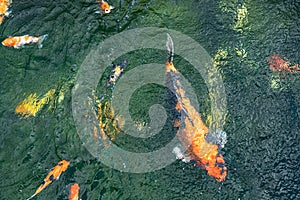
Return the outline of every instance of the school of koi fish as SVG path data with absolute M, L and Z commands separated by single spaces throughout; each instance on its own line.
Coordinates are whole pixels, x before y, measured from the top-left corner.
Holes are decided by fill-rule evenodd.
M 179 74 L 173 63 L 174 47 L 171 36 L 167 33 L 167 41 L 166 45 L 169 52 L 169 56 L 166 63 L 165 74 L 166 85 L 173 90 L 177 101 L 176 110 L 178 111 L 180 118 L 176 123 L 178 128 L 177 135 L 182 143 L 186 148 L 189 155 L 184 155 L 176 146 L 173 151 L 178 158 L 186 162 L 193 160 L 200 166 L 206 170 L 209 176 L 213 177 L 219 182 L 224 182 L 227 174 L 227 168 L 223 157 L 220 153 L 220 148 L 222 148 L 226 142 L 226 133 L 222 131 L 211 133 L 203 121 L 200 114 L 195 108 L 187 96 L 183 86 L 180 81 Z M 121 132 L 124 124 L 124 119 L 114 113 L 114 111 L 110 104 L 109 99 L 108 89 L 113 90 L 115 84 L 122 75 L 128 64 L 126 60 L 114 66 L 104 88 L 104 93 L 94 99 L 96 103 L 95 115 L 100 123 L 96 125 L 100 128 L 100 135 L 95 131 L 94 135 L 95 139 L 101 138 L 103 141 L 107 140 L 107 135 L 111 141 L 115 141 L 115 134 Z M 15 113 L 20 115 L 24 118 L 33 117 L 48 103 L 55 98 L 56 89 L 50 89 L 43 97 L 39 98 L 36 93 L 31 94 L 18 105 L 15 107 Z M 2 41 L 2 45 L 17 49 L 21 48 L 25 45 L 34 43 L 38 44 L 38 48 L 42 48 L 42 42 L 48 37 L 48 33 L 37 37 L 27 35 L 10 37 Z M 300 72 L 300 65 L 298 64 L 291 66 L 289 62 L 281 57 L 278 53 L 269 57 L 268 61 L 270 70 L 280 73 L 285 76 L 286 73 L 295 74 Z M 37 195 L 54 181 L 59 179 L 60 175 L 68 169 L 71 161 L 62 160 L 52 169 L 32 196 L 27 199 L 31 199 Z M 4 18 L 9 17 L 11 0 L 0 0 L 0 25 L 4 20 Z M 70 187 L 69 200 L 78 200 L 80 187 L 77 182 Z M 103 0 L 97 0 L 101 11 L 105 14 L 109 14 L 114 7 Z

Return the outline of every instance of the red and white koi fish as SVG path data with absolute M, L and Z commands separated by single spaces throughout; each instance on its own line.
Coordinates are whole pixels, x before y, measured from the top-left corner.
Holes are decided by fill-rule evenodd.
M 0 23 L 1 25 L 4 20 L 4 17 L 8 17 L 10 13 L 9 8 L 10 3 L 11 5 L 12 0 L 0 0 Z
M 168 38 L 166 43 L 169 53 L 169 57 L 166 63 L 166 67 L 165 76 L 166 84 L 175 94 L 177 101 L 176 109 L 180 112 L 180 126 L 177 135 L 187 150 L 190 155 L 190 158 L 196 161 L 198 165 L 202 167 L 209 173 L 207 174 L 213 177 L 219 182 L 224 181 L 227 174 L 227 169 L 223 157 L 219 151 L 219 147 L 223 146 L 226 142 L 226 133 L 222 131 L 218 131 L 218 133 L 210 133 L 207 127 L 202 120 L 200 115 L 191 103 L 190 99 L 188 98 L 184 89 L 180 81 L 179 73 L 173 64 L 174 47 L 172 39 L 168 33 Z M 176 154 L 177 158 L 181 159 L 185 162 L 188 162 L 189 160 L 179 149 L 175 147 L 172 151 Z
M 97 0 L 97 3 L 100 3 L 100 9 L 102 12 L 106 14 L 110 13 L 113 8 L 114 10 L 114 7 L 108 4 L 106 1 L 102 0 Z
M 51 170 L 47 176 L 43 181 L 43 182 L 32 196 L 27 199 L 28 200 L 32 199 L 34 197 L 38 194 L 45 188 L 49 185 L 56 180 L 58 180 L 62 172 L 66 171 L 70 163 L 66 160 L 62 160 Z
M 80 188 L 78 184 L 76 183 L 71 186 L 69 196 L 69 200 L 78 200 L 79 198 L 79 192 Z
M 270 70 L 282 73 L 284 75 L 286 75 L 286 72 L 289 72 L 291 74 L 299 73 L 300 72 L 300 68 L 299 64 L 298 64 L 291 66 L 290 65 L 288 61 L 282 58 L 281 58 L 279 54 L 274 54 L 269 57 L 268 62 L 270 64 L 269 69 L 270 67 Z
M 9 47 L 13 47 L 17 49 L 22 47 L 26 44 L 36 43 L 38 44 L 38 48 L 42 48 L 42 43 L 48 36 L 48 34 L 47 34 L 37 37 L 26 35 L 22 36 L 18 36 L 6 38 L 6 39 L 2 41 L 2 44 L 5 46 Z

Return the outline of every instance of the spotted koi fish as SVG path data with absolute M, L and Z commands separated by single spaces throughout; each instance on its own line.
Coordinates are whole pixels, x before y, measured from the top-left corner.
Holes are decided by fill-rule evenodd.
M 26 35 L 22 36 L 18 36 L 6 38 L 6 39 L 2 41 L 2 44 L 5 46 L 9 47 L 13 47 L 17 49 L 18 49 L 22 47 L 26 44 L 37 43 L 39 48 L 42 48 L 42 43 L 48 36 L 48 34 L 45 34 L 45 35 L 37 37 Z
M 108 4 L 106 1 L 102 0 L 97 0 L 97 3 L 100 3 L 100 9 L 102 12 L 106 14 L 110 13 L 113 8 L 114 10 L 114 7 Z
M 32 199 L 34 197 L 38 194 L 49 185 L 56 180 L 58 180 L 62 172 L 66 171 L 70 163 L 68 162 L 70 161 L 62 160 L 51 170 L 47 176 L 43 181 L 43 182 L 32 196 L 27 199 L 28 200 Z
M 168 49 L 169 53 L 169 57 L 166 63 L 165 78 L 167 86 L 172 89 L 176 97 L 177 101 L 176 109 L 180 112 L 180 126 L 177 134 L 183 145 L 187 148 L 190 155 L 190 158 L 196 161 L 198 165 L 202 166 L 207 171 L 209 175 L 213 177 L 219 182 L 224 181 L 227 173 L 227 169 L 223 157 L 219 152 L 219 148 L 222 144 L 222 141 L 217 141 L 214 134 L 210 133 L 207 127 L 202 120 L 200 115 L 191 103 L 190 99 L 187 97 L 184 89 L 180 82 L 179 73 L 173 64 L 174 47 L 172 39 L 169 34 L 166 45 Z M 190 160 L 180 152 L 179 153 L 179 149 L 174 149 L 173 152 L 175 152 L 178 158 L 179 156 L 183 161 L 187 162 Z
M 76 183 L 71 186 L 69 196 L 69 200 L 78 200 L 79 198 L 79 192 L 80 188 L 78 184 Z
M 113 70 L 112 70 L 110 75 L 108 79 L 107 80 L 105 87 L 105 93 L 100 96 L 100 101 L 104 98 L 107 92 L 107 90 L 110 86 L 114 86 L 115 85 L 117 80 L 121 77 L 124 71 L 128 64 L 128 62 L 129 61 L 125 60 L 124 61 L 115 65 L 113 65 Z
M 4 17 L 8 17 L 11 12 L 9 11 L 9 7 L 12 2 L 12 0 L 0 0 L 0 23 L 1 25 L 4 20 Z

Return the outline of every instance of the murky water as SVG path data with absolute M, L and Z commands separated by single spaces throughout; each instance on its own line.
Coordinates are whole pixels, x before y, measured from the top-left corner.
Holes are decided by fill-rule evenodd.
M 0 117 L 1 125 L 1 173 L 0 177 L 1 199 L 25 199 L 33 194 L 52 167 L 61 159 L 71 160 L 71 167 L 55 182 L 39 194 L 35 199 L 67 199 L 70 185 L 75 182 L 79 183 L 81 199 L 250 199 L 300 199 L 300 172 L 299 168 L 300 144 L 300 74 L 283 76 L 269 69 L 267 59 L 272 54 L 281 54 L 292 64 L 300 63 L 300 19 L 300 1 L 238 1 L 234 0 L 204 1 L 120 1 L 110 1 L 116 8 L 106 16 L 96 13 L 98 6 L 94 0 L 66 1 L 13 1 L 11 6 L 12 16 L 6 19 L 0 27 L 1 41 L 11 35 L 35 35 L 50 34 L 41 50 L 34 44 L 19 50 L 2 46 L 0 52 L 2 74 L 1 79 Z M 201 44 L 214 60 L 225 85 L 228 112 L 224 128 L 227 133 L 228 141 L 222 152 L 228 168 L 228 175 L 223 185 L 207 175 L 206 171 L 189 163 L 177 161 L 158 171 L 139 174 L 120 172 L 104 165 L 92 156 L 82 144 L 77 132 L 72 113 L 72 91 L 79 68 L 91 49 L 102 41 L 120 32 L 140 27 L 156 27 L 173 29 L 189 36 Z M 160 104 L 165 107 L 169 118 L 171 118 L 172 109 L 166 97 L 165 88 L 155 84 L 147 84 L 134 93 L 130 102 L 130 111 L 134 119 L 141 124 L 149 122 L 148 110 L 152 104 Z M 49 110 L 47 105 L 33 117 L 23 119 L 14 113 L 15 107 L 32 92 L 41 96 L 51 89 L 64 92 L 64 99 Z M 178 69 L 193 87 L 199 102 L 199 110 L 206 121 L 211 113 L 209 95 L 202 77 L 191 65 L 178 56 L 173 60 Z M 139 152 L 158 149 L 168 142 L 175 134 L 172 120 L 168 119 L 161 135 L 145 140 L 131 138 L 121 134 L 116 140 L 126 149 Z M 125 58 L 129 60 L 128 71 L 141 64 L 166 62 L 166 52 L 148 49 L 129 53 L 117 60 Z M 110 69 L 107 69 L 98 86 L 103 86 Z

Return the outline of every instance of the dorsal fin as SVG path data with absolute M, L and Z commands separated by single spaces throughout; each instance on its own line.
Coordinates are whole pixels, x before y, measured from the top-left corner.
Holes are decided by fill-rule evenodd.
M 167 39 L 166 46 L 169 52 L 169 55 L 168 62 L 172 62 L 173 61 L 174 51 L 174 46 L 173 41 L 170 35 L 167 33 Z

